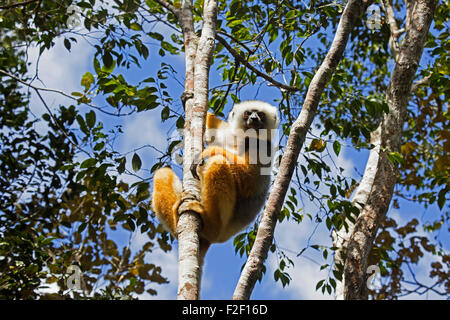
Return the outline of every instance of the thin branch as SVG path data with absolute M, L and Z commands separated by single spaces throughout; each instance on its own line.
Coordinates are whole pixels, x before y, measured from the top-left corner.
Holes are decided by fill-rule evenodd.
M 282 207 L 294 171 L 297 164 L 298 156 L 304 143 L 306 134 L 312 123 L 318 107 L 319 102 L 325 87 L 331 78 L 338 64 L 342 58 L 351 32 L 354 24 L 361 11 L 363 4 L 361 0 L 349 0 L 343 12 L 332 44 L 324 60 L 312 80 L 308 89 L 300 115 L 294 123 L 291 130 L 275 181 L 270 191 L 270 195 L 263 213 L 254 244 L 233 295 L 233 299 L 249 299 L 259 274 L 267 257 L 269 249 L 272 243 L 277 217 Z
M 182 33 L 181 30 L 177 29 L 173 24 L 167 22 L 166 19 L 164 19 L 156 15 L 151 14 L 149 9 L 146 7 L 141 5 L 140 8 L 150 13 L 152 17 L 156 19 L 156 21 L 162 23 L 171 29 L 178 33 Z M 154 23 L 155 22 L 150 20 L 140 12 L 138 12 L 142 19 L 150 24 Z M 155 26 L 151 27 L 154 28 L 154 27 Z
M 230 46 L 226 40 L 220 36 L 216 34 L 216 38 L 229 52 L 235 59 L 236 60 L 244 65 L 258 76 L 262 77 L 263 78 L 271 83 L 275 86 L 279 88 L 287 91 L 291 91 L 295 92 L 300 90 L 300 88 L 295 87 L 284 84 L 277 81 L 268 75 L 260 71 L 252 65 Z
M 87 151 L 82 148 L 76 143 L 71 140 L 68 134 L 65 130 L 60 124 L 56 118 L 53 114 L 43 98 L 39 92 L 39 90 L 35 89 L 35 91 L 41 101 L 52 119 L 59 128 L 63 134 L 68 140 L 71 144 L 77 148 L 88 156 L 91 157 L 91 155 Z
M 398 54 L 400 49 L 400 45 L 398 39 L 400 35 L 404 32 L 404 29 L 398 29 L 398 26 L 395 18 L 395 14 L 394 9 L 392 5 L 392 0 L 385 0 L 381 2 L 383 8 L 386 14 L 390 30 L 389 46 L 391 50 L 394 60 L 397 60 Z
M 217 30 L 217 33 L 219 33 L 226 36 L 231 39 L 235 42 L 241 46 L 249 52 L 250 52 L 254 51 L 252 50 L 246 45 L 240 41 L 235 37 L 231 34 L 225 32 L 221 30 Z
M 62 91 L 57 89 L 46 88 L 40 87 L 35 86 L 13 75 L 2 69 L 0 69 L 0 73 L 1 73 L 27 86 L 37 91 L 44 91 L 48 92 L 57 93 L 63 96 L 71 99 L 75 101 L 80 102 L 78 98 L 77 98 Z M 136 111 L 133 110 L 128 113 L 121 114 L 120 112 L 116 114 L 116 113 L 109 112 L 102 109 L 102 108 L 92 104 L 85 102 L 81 102 L 82 103 L 108 115 L 120 117 L 118 116 L 127 116 L 132 114 Z
M 0 68 L 0 73 L 2 73 L 21 83 L 22 83 L 35 90 L 36 93 L 43 104 L 45 108 L 54 122 L 59 128 L 71 144 L 90 157 L 90 154 L 76 143 L 71 140 L 68 134 L 60 124 L 56 118 L 53 114 L 45 101 L 41 95 L 39 91 L 41 90 L 46 91 L 51 91 L 51 89 L 39 88 L 38 88 L 11 74 L 1 69 Z
M 230 91 L 232 86 L 235 81 L 236 75 L 238 71 L 239 66 L 239 62 L 237 61 L 235 61 L 234 72 L 230 83 L 229 84 L 226 92 L 222 99 L 222 100 L 219 106 L 219 110 L 223 108 L 225 104 L 227 97 Z
M 412 84 L 411 88 L 411 92 L 413 92 L 417 91 L 419 87 L 425 85 L 429 85 L 430 83 L 430 79 L 433 74 L 434 73 L 430 73 L 430 74 L 426 76 L 421 79 L 418 80 Z
M 394 36 L 398 35 L 398 26 L 395 17 L 395 13 L 392 4 L 391 0 L 385 0 L 381 2 L 384 10 L 386 13 L 391 33 Z
M 425 285 L 421 283 L 416 281 L 416 282 L 405 280 L 401 280 L 402 282 L 413 285 L 415 285 L 418 287 L 414 290 L 407 290 L 407 293 L 399 296 L 405 296 L 412 293 L 416 293 L 420 295 L 422 295 L 428 292 L 429 291 L 431 291 L 439 295 L 443 296 L 447 296 L 449 294 L 446 292 L 441 292 L 433 288 L 436 286 L 440 284 L 440 282 L 438 282 L 434 284 L 430 287 Z M 423 289 L 422 293 L 418 291 L 421 289 Z
M 155 2 L 156 2 L 168 10 L 176 16 L 178 20 L 180 20 L 179 18 L 180 10 L 176 8 L 170 3 L 164 0 L 155 0 Z

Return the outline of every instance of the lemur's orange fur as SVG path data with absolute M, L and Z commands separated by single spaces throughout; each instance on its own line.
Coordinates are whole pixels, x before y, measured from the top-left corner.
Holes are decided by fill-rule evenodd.
M 207 114 L 206 123 L 206 128 L 211 129 L 219 129 L 221 126 L 226 125 L 226 122 L 220 119 L 216 116 L 213 114 L 208 112 Z
M 271 177 L 262 176 L 260 163 L 249 164 L 248 150 L 244 152 L 243 156 L 237 154 L 237 149 L 228 150 L 219 145 L 210 145 L 202 153 L 200 157 L 200 163 L 195 169 L 200 179 L 201 187 L 201 208 L 191 208 L 200 212 L 203 225 L 200 233 L 201 243 L 201 259 L 205 255 L 210 243 L 224 242 L 248 225 L 252 221 L 263 205 Z M 154 175 L 154 183 L 152 199 L 153 209 L 159 219 L 172 234 L 176 235 L 176 231 L 178 219 L 178 209 L 181 199 L 182 185 L 180 180 L 171 169 L 166 167 L 156 171 Z M 257 110 L 266 113 L 264 118 L 268 117 L 266 129 L 275 129 L 278 124 L 278 117 L 275 108 L 261 101 L 251 101 L 236 105 L 230 115 L 228 122 L 222 121 L 212 114 L 208 113 L 206 121 L 206 129 L 223 129 L 224 134 L 231 134 L 228 128 L 231 122 L 238 122 L 243 115 L 245 110 Z

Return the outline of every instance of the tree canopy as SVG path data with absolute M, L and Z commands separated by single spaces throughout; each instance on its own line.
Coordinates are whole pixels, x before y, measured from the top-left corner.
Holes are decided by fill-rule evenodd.
M 163 266 L 153 257 L 158 250 L 171 251 L 175 240 L 159 224 L 151 209 L 150 189 L 153 171 L 168 164 L 181 173 L 180 159 L 183 154 L 183 139 L 175 130 L 184 128 L 186 116 L 182 95 L 185 87 L 185 35 L 178 11 L 186 1 L 126 0 L 53 1 L 39 0 L 30 1 L 6 0 L 0 6 L 0 296 L 9 299 L 63 298 L 132 299 L 144 294 L 157 295 L 156 284 L 168 283 Z M 294 268 L 311 252 L 319 270 L 328 270 L 327 277 L 308 290 L 334 294 L 344 275 L 344 267 L 333 259 L 341 249 L 333 244 L 331 233 L 350 229 L 362 210 L 352 199 L 364 173 L 345 168 L 342 162 L 351 157 L 354 165 L 364 169 L 365 159 L 374 148 L 374 132 L 392 111 L 386 97 L 402 44 L 408 33 L 409 9 L 406 1 L 388 1 L 363 1 L 343 51 L 334 71 L 324 70 L 328 78 L 320 95 L 315 118 L 308 132 L 283 204 L 277 214 L 278 222 L 302 226 L 307 220 L 312 227 L 304 236 L 306 245 L 293 244 L 287 249 L 274 238 L 269 251 L 277 257 L 276 267 L 265 265 L 258 278 L 271 277 L 283 287 L 290 285 Z M 448 296 L 450 288 L 448 242 L 448 203 L 450 154 L 449 65 L 448 3 L 440 1 L 437 5 L 407 102 L 399 150 L 380 149 L 397 170 L 395 187 L 386 218 L 381 220 L 368 257 L 368 265 L 377 265 L 381 273 L 380 286 L 367 292 L 371 299 L 395 299 L 411 294 Z M 244 99 L 258 98 L 277 105 L 281 118 L 279 156 L 285 153 L 288 137 L 304 106 L 310 85 L 332 46 L 346 2 L 342 1 L 221 1 L 217 2 L 214 48 L 209 79 L 208 110 L 224 117 L 233 104 Z M 81 72 L 76 92 L 47 87 L 41 76 L 55 71 L 40 68 L 40 57 L 55 50 L 59 42 L 73 56 L 77 46 L 88 47 L 90 66 Z M 167 143 L 163 150 L 149 143 L 127 149 L 117 145 L 125 133 L 124 119 L 137 119 L 146 113 L 162 124 Z M 248 229 L 234 238 L 233 245 L 238 256 L 247 257 L 253 246 L 260 221 L 259 217 Z M 193 1 L 191 9 L 195 34 L 200 35 L 204 25 L 204 1 Z M 81 290 L 69 290 L 67 284 L 72 264 L 82 270 Z M 367 25 L 370 15 L 369 5 L 375 5 L 381 14 L 379 29 Z M 430 281 L 424 282 L 416 276 L 420 264 Z M 320 243 L 313 236 L 319 229 L 329 235 Z M 42 291 L 43 286 L 57 284 L 51 293 Z M 156 130 L 147 124 L 135 132 Z M 138 234 L 141 239 L 137 248 L 133 242 Z M 423 214 L 411 214 L 410 210 L 420 210 Z

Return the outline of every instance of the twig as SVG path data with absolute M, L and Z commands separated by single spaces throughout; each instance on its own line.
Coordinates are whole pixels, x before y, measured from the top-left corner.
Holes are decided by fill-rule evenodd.
M 253 66 L 237 52 L 231 47 L 225 39 L 220 36 L 216 34 L 216 38 L 230 53 L 237 61 L 243 64 L 249 69 L 257 75 L 263 78 L 271 83 L 275 86 L 279 88 L 287 91 L 291 91 L 295 92 L 300 90 L 300 88 L 295 87 L 284 84 L 277 81 L 268 75 L 260 71 Z
M 412 84 L 411 88 L 411 92 L 415 92 L 420 86 L 424 85 L 428 85 L 430 83 L 430 79 L 433 74 L 434 73 L 430 73 L 430 74 L 426 76 L 421 79 L 418 80 Z
M 398 29 L 398 26 L 395 17 L 395 13 L 392 5 L 391 0 L 383 0 L 385 1 L 381 1 L 382 6 L 385 12 L 387 17 L 390 30 L 389 46 L 391 50 L 394 60 L 397 60 L 398 52 L 399 54 L 400 46 L 398 40 L 399 36 L 404 32 L 404 29 Z
M 170 3 L 164 0 L 155 0 L 155 2 L 156 2 L 168 10 L 176 16 L 179 21 L 180 21 L 179 17 L 180 13 L 180 10 L 176 8 Z
M 217 30 L 217 33 L 219 33 L 226 36 L 231 39 L 235 42 L 241 46 L 249 52 L 252 52 L 252 50 L 246 45 L 240 41 L 235 37 L 231 34 L 229 34 L 221 30 Z
M 233 75 L 230 83 L 229 84 L 226 92 L 222 99 L 222 100 L 219 106 L 219 110 L 223 108 L 225 104 L 226 100 L 232 86 L 235 81 L 236 75 L 238 71 L 239 66 L 239 62 L 237 61 L 235 61 L 235 67 Z
M 62 127 L 56 118 L 53 114 L 45 101 L 41 95 L 39 91 L 41 90 L 46 91 L 55 91 L 51 89 L 42 88 L 38 88 L 15 76 L 9 73 L 4 70 L 0 69 L 0 73 L 4 74 L 19 82 L 24 84 L 33 89 L 34 89 L 47 111 L 55 123 L 60 129 L 64 135 L 69 141 L 70 143 L 81 151 L 88 155 L 90 157 L 90 153 L 86 151 L 77 144 L 71 140 L 66 131 Z M 62 92 L 61 93 L 71 98 L 76 99 Z
M 43 98 L 37 89 L 33 89 L 37 92 L 36 93 L 46 109 L 49 114 L 55 123 L 60 129 L 63 134 L 68 140 L 71 144 L 90 157 L 92 156 L 87 151 L 82 148 L 76 143 L 71 140 L 67 133 L 64 129 L 60 124 L 56 118 L 53 114 Z
M 43 91 L 57 93 L 80 103 L 79 99 L 64 92 L 60 90 L 56 89 L 47 88 L 39 87 L 33 85 L 13 75 L 2 69 L 0 69 L 0 73 L 2 73 L 7 76 L 37 91 Z M 116 114 L 116 113 L 109 112 L 104 110 L 100 107 L 91 104 L 86 102 L 80 102 L 95 109 L 103 113 L 113 116 L 126 116 L 130 115 L 134 113 L 134 110 L 127 113 L 121 114 L 120 112 Z

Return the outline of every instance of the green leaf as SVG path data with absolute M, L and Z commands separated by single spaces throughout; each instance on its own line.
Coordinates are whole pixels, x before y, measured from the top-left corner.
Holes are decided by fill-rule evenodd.
M 125 156 L 117 159 L 116 158 L 116 162 L 120 163 L 119 164 L 117 168 L 119 174 L 122 174 L 125 170 L 126 158 Z
M 121 199 L 117 199 L 116 202 L 117 204 L 120 208 L 121 209 L 124 211 L 128 210 L 127 209 L 127 207 L 126 203 L 122 200 Z
M 148 77 L 150 78 L 147 78 L 141 82 L 147 82 L 152 83 L 156 82 L 154 78 L 152 77 Z
M 128 219 L 127 222 L 128 227 L 132 230 L 130 231 L 134 231 L 136 227 L 136 226 L 133 220 L 132 219 Z
M 328 251 L 325 249 L 323 249 L 323 258 L 326 259 L 327 259 L 328 255 Z
M 330 186 L 330 192 L 333 197 L 337 196 L 336 195 L 336 187 L 334 184 Z
M 149 190 L 150 186 L 149 183 L 145 182 L 140 182 L 138 185 L 136 193 L 138 196 L 145 192 Z
M 309 147 L 309 150 L 320 152 L 321 152 L 325 149 L 326 145 L 326 141 L 325 141 L 321 139 L 313 139 Z
M 101 71 L 101 69 L 100 64 L 97 58 L 94 58 L 93 63 L 94 69 L 98 75 Z
M 398 152 L 390 152 L 386 154 L 386 155 L 388 159 L 393 165 L 402 164 L 403 164 L 404 161 L 402 155 Z
M 66 38 L 64 38 L 64 45 L 69 52 L 71 48 L 71 44 L 70 41 Z
M 86 72 L 83 76 L 81 80 L 81 85 L 85 87 L 85 92 L 87 92 L 90 88 L 92 84 L 93 84 L 95 80 L 93 75 L 89 72 Z
M 106 50 L 102 57 L 102 62 L 103 60 L 104 65 L 107 69 L 108 70 L 114 67 L 113 66 L 114 61 L 110 52 Z M 105 69 L 104 71 L 106 71 Z
M 166 105 L 166 108 L 165 106 L 161 112 L 161 119 L 163 122 L 167 120 L 169 118 L 170 114 L 170 110 Z
M 80 233 L 84 231 L 87 226 L 87 223 L 83 222 L 83 224 L 82 222 L 78 228 L 77 232 Z
M 440 209 L 441 210 L 442 210 L 446 202 L 446 194 L 447 190 L 448 189 L 444 188 L 441 190 L 440 191 L 438 195 L 438 199 L 437 202 Z
M 339 155 L 341 149 L 341 145 L 340 142 L 336 140 L 337 141 L 334 141 L 333 145 L 333 149 L 336 155 L 336 156 L 340 156 Z
M 181 116 L 177 119 L 176 126 L 179 129 L 183 129 L 184 127 L 185 121 L 183 117 Z
M 135 22 L 131 24 L 130 25 L 130 29 L 137 31 L 141 31 L 142 29 L 141 25 Z
M 343 277 L 343 271 L 333 270 L 333 274 L 337 280 L 338 279 L 340 281 L 342 281 Z
M 93 166 L 97 163 L 97 160 L 94 158 L 90 158 L 85 160 L 81 163 L 80 168 L 89 168 Z
M 330 278 L 330 283 L 335 290 L 336 288 L 336 281 L 332 278 Z
M 139 156 L 135 153 L 132 158 L 132 167 L 135 172 L 139 171 L 142 165 L 142 162 Z
M 330 231 L 332 226 L 332 221 L 328 216 L 326 219 L 326 226 Z
M 95 124 L 96 120 L 96 113 L 92 110 L 85 115 L 86 119 L 86 123 L 89 128 L 93 128 Z
M 92 7 L 92 5 L 84 1 L 77 3 L 77 6 L 82 7 L 80 8 L 84 8 L 91 9 Z
M 171 142 L 168 148 L 168 153 L 170 153 L 171 154 L 174 150 L 175 147 L 180 146 L 181 146 L 182 141 L 180 140 L 176 140 Z M 176 148 L 175 150 L 177 150 Z
M 317 283 L 316 288 L 315 290 L 317 291 L 320 287 L 322 287 L 323 284 L 325 280 L 321 280 Z
M 142 220 L 147 221 L 148 219 L 148 214 L 147 210 L 141 207 L 139 207 L 139 219 Z
M 94 147 L 94 150 L 97 151 L 98 151 L 102 150 L 105 144 L 104 142 L 99 142 L 101 143 L 97 143 Z
M 143 59 L 147 59 L 149 55 L 149 51 L 147 47 L 144 45 L 142 47 L 142 56 L 145 58 Z
M 87 135 L 89 135 L 89 131 L 87 126 L 86 125 L 84 118 L 80 115 L 77 115 L 76 119 L 80 127 L 81 131 Z
M 75 179 L 77 180 L 75 181 L 79 181 L 85 176 L 86 172 L 87 171 L 80 171 L 77 175 Z
M 51 118 L 49 114 L 46 113 L 42 115 L 42 117 L 45 121 L 49 122 Z
M 158 169 L 162 167 L 163 165 L 162 163 L 158 162 L 159 163 L 155 163 L 152 167 L 150 171 L 152 173 L 153 173 Z

